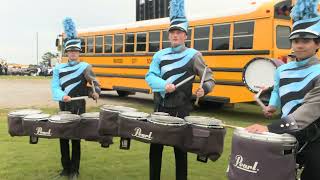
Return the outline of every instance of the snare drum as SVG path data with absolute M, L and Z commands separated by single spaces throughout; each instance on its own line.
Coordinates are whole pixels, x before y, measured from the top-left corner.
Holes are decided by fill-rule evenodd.
M 185 120 L 177 117 L 169 116 L 158 115 L 154 115 L 149 118 L 148 119 L 149 125 L 150 123 L 149 127 L 152 133 L 151 136 L 151 143 L 160 144 L 177 147 L 181 149 L 183 149 L 184 145 L 184 141 L 187 131 L 187 124 Z
M 147 118 L 149 117 L 149 114 L 142 112 L 123 112 L 118 115 L 119 124 L 119 136 L 121 137 L 120 144 L 120 149 L 130 149 L 130 139 L 135 139 L 142 142 L 150 142 L 152 139 L 152 133 L 148 126 Z
M 212 118 L 200 116 L 188 116 L 184 118 L 189 125 L 189 132 L 187 137 L 186 135 L 185 146 L 186 151 L 194 153 L 198 155 L 197 160 L 203 162 L 207 162 L 207 158 L 209 158 L 213 161 L 216 161 L 221 155 L 223 151 L 224 142 L 224 138 L 226 133 L 226 131 L 221 124 L 223 123 L 219 120 Z
M 109 145 L 113 143 L 112 141 L 112 137 L 110 136 L 103 136 L 99 135 L 98 131 L 99 117 L 99 112 L 88 112 L 90 113 L 85 113 L 81 114 L 81 118 L 79 132 L 79 138 L 84 139 L 88 141 L 97 141 L 101 143 L 102 147 L 109 147 Z
M 11 136 L 22 136 L 26 135 L 24 132 L 22 121 L 25 116 L 33 114 L 38 114 L 42 112 L 41 110 L 31 109 L 21 109 L 23 110 L 18 110 L 9 112 L 7 117 L 8 119 L 8 131 Z
M 34 127 L 38 122 L 39 121 L 47 122 L 50 115 L 48 114 L 30 114 L 32 115 L 28 115 L 23 118 L 23 127 L 25 134 L 29 135 L 30 136 L 29 143 L 32 144 L 37 144 L 38 142 L 38 134 L 42 133 L 43 135 L 45 134 L 42 128 L 39 127 L 39 128 L 35 130 Z M 50 133 L 49 131 L 48 133 Z
M 230 158 L 228 174 L 229 180 L 276 180 L 295 180 L 296 175 L 295 170 L 296 166 L 295 155 L 297 143 L 296 138 L 288 134 L 282 134 L 282 135 L 271 133 L 257 134 L 248 132 L 244 129 L 239 129 L 235 130 L 233 134 L 231 155 Z
M 128 107 L 120 106 L 109 105 L 105 105 L 101 107 L 99 124 L 98 127 L 98 131 L 100 135 L 107 135 L 118 136 L 118 131 L 119 125 L 118 118 L 118 114 L 122 112 L 133 112 L 137 111 L 136 109 Z
M 274 84 L 274 74 L 276 69 L 283 64 L 284 64 L 282 61 L 278 60 L 273 60 L 265 58 L 254 58 L 254 59 L 247 63 L 244 68 L 242 76 L 243 81 L 247 88 L 251 91 L 255 93 L 256 93 L 261 89 L 258 87 L 272 87 Z

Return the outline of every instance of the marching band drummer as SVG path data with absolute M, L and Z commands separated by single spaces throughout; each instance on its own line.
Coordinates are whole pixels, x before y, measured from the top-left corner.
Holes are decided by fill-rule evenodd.
M 71 113 L 81 115 L 79 114 L 85 113 L 85 99 L 71 101 L 71 97 L 85 96 L 89 95 L 91 97 L 95 100 L 99 98 L 100 91 L 100 86 L 96 79 L 91 67 L 88 63 L 80 62 L 79 56 L 81 51 L 81 40 L 77 38 L 77 35 L 74 23 L 71 18 L 67 18 L 63 21 L 65 32 L 66 38 L 64 42 L 64 49 L 68 57 L 68 62 L 56 66 L 53 71 L 53 78 L 51 84 L 53 100 L 59 101 L 59 107 L 61 111 L 70 111 Z M 70 158 L 69 147 L 69 139 L 60 139 L 61 162 L 63 169 L 60 174 L 60 176 L 70 176 L 73 180 L 77 178 L 79 174 L 80 156 L 81 153 L 80 140 L 72 140 L 72 155 Z M 87 83 L 94 82 L 95 92 L 91 92 L 91 88 L 87 89 Z
M 296 137 L 300 145 L 297 157 L 297 163 L 305 167 L 301 175 L 301 180 L 313 180 L 320 179 L 320 102 L 320 67 L 319 60 L 316 55 L 317 52 L 320 47 L 320 17 L 317 12 L 318 0 L 298 0 L 291 14 L 294 21 L 293 30 L 289 37 L 290 38 L 295 57 L 295 61 L 290 62 L 278 68 L 275 73 L 275 83 L 269 104 L 264 110 L 264 114 L 269 117 L 275 112 L 277 107 L 281 107 L 282 116 L 280 120 L 274 122 L 267 126 L 263 126 L 256 124 L 245 128 L 250 132 L 260 133 L 268 131 L 275 133 L 290 133 Z
M 172 0 L 170 4 L 170 19 L 171 23 L 169 29 L 169 39 L 171 43 L 171 47 L 159 51 L 154 55 L 148 72 L 145 79 L 154 93 L 155 111 L 166 112 L 173 116 L 183 118 L 188 115 L 192 108 L 191 100 L 193 79 L 187 82 L 178 88 L 175 86 L 180 82 L 189 77 L 195 74 L 201 76 L 205 74 L 204 84 L 195 93 L 197 97 L 201 97 L 210 92 L 214 86 L 214 82 L 210 68 L 206 68 L 206 72 L 204 72 L 206 66 L 202 56 L 197 50 L 185 47 L 185 43 L 187 36 L 188 22 L 184 14 L 184 0 Z M 151 144 L 150 147 L 149 161 L 150 165 L 149 173 L 150 180 L 160 180 L 161 168 L 163 145 L 159 144 Z M 181 149 L 174 147 L 176 167 L 176 180 L 187 180 L 187 153 Z

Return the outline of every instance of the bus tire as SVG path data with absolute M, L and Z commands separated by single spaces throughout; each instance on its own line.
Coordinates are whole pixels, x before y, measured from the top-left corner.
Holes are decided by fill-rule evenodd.
M 130 94 L 130 92 L 126 91 L 117 90 L 117 93 L 119 97 L 128 97 Z

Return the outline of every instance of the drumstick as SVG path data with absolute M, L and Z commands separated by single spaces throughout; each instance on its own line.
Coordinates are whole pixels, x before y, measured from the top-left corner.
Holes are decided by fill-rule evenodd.
M 70 101 L 79 100 L 86 99 L 88 97 L 86 96 L 82 96 L 78 97 L 74 97 L 70 99 Z
M 263 102 L 259 99 L 259 97 L 263 90 L 261 88 L 258 93 L 255 95 L 254 96 L 255 101 L 259 104 L 257 105 L 260 105 L 264 110 L 266 107 Z
M 193 75 L 187 78 L 175 85 L 176 89 L 177 88 L 182 85 L 189 81 L 195 77 L 195 75 Z
M 243 127 L 236 126 L 232 125 L 225 124 L 221 124 L 221 126 L 228 128 L 236 129 L 243 128 Z
M 92 85 L 92 89 L 93 93 L 96 93 L 94 83 L 95 82 L 91 81 Z M 95 99 L 96 103 L 97 105 L 97 99 Z
M 207 67 L 205 67 L 201 80 L 200 84 L 200 88 L 204 87 L 203 86 L 204 80 L 206 73 L 206 71 Z M 199 103 L 199 98 L 198 96 L 195 102 L 195 106 L 199 106 L 198 101 Z

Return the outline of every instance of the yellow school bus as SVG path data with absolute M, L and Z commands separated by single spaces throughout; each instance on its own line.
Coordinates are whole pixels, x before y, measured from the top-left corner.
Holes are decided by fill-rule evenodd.
M 198 18 L 188 17 L 189 21 L 188 38 L 185 44 L 189 47 L 194 48 L 201 52 L 208 66 L 212 69 L 216 83 L 214 90 L 206 96 L 204 100 L 222 103 L 231 103 L 248 102 L 253 101 L 253 94 L 244 84 L 242 78 L 245 65 L 252 59 L 257 58 L 279 59 L 284 60 L 290 52 L 290 42 L 288 39 L 291 29 L 291 20 L 289 16 L 290 10 L 292 4 L 291 0 L 246 0 L 245 8 L 239 7 L 237 11 L 225 14 L 220 14 L 210 17 L 204 17 Z M 161 18 L 152 20 L 140 21 L 129 24 L 85 29 L 79 31 L 79 35 L 82 40 L 82 49 L 81 60 L 85 61 L 91 64 L 103 90 L 116 90 L 120 96 L 126 96 L 134 92 L 153 93 L 145 81 L 145 77 L 155 52 L 170 46 L 167 29 L 169 25 L 169 18 Z M 197 78 L 194 84 L 194 91 L 199 85 L 199 79 Z M 219 3 L 211 6 L 213 11 L 219 7 Z

